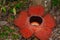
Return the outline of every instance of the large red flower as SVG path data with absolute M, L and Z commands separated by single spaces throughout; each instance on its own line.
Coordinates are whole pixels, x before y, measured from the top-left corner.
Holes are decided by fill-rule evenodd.
M 20 32 L 21 34 L 24 38 L 28 38 L 32 36 L 33 35 L 40 39 L 41 40 L 48 40 L 51 34 L 52 30 L 53 29 L 55 25 L 55 21 L 53 17 L 48 13 L 49 14 L 44 15 L 44 10 L 43 6 L 37 5 L 39 6 L 30 6 L 28 10 L 20 12 L 18 16 L 14 21 L 14 24 L 18 27 L 20 28 Z

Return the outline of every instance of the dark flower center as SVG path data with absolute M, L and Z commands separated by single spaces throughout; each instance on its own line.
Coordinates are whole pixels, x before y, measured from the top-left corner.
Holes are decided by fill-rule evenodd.
M 42 18 L 38 16 L 31 16 L 29 22 L 30 20 L 30 24 L 36 26 L 40 25 L 42 22 Z

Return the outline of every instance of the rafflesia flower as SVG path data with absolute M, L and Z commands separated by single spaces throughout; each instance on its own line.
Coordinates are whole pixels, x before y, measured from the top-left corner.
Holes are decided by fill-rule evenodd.
M 49 13 L 45 14 L 44 13 L 44 7 L 39 5 L 37 6 L 30 6 L 28 10 L 22 11 L 19 13 L 18 17 L 14 20 L 14 24 L 20 29 L 20 32 L 23 37 L 27 39 L 28 38 L 29 38 L 33 35 L 39 39 L 42 40 L 48 40 L 51 35 L 52 31 L 52 30 L 55 26 L 55 20 L 54 19 Z

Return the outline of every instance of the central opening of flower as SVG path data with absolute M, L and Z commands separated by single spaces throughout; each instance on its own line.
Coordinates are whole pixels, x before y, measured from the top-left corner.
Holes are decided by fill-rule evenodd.
M 39 26 L 42 22 L 42 18 L 38 16 L 34 16 L 30 17 L 30 21 L 29 19 L 31 25 L 35 26 Z

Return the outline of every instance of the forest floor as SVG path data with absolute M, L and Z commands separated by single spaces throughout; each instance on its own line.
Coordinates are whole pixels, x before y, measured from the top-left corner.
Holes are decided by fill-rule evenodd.
M 16 1 L 10 0 L 0 0 L 0 40 L 26 40 L 25 38 L 22 37 L 19 33 L 19 28 L 16 27 L 13 23 L 14 18 L 16 18 L 16 17 L 20 11 L 26 10 L 29 6 L 30 4 L 31 6 L 32 2 L 27 0 L 22 0 L 24 1 L 20 0 L 22 1 L 18 0 L 14 0 Z M 54 7 L 51 12 L 50 10 L 51 16 L 52 14 L 56 21 L 57 26 L 56 24 L 56 27 L 53 29 L 52 36 L 48 39 L 53 40 L 60 40 L 60 9 L 55 10 Z M 27 39 L 28 40 L 38 40 L 36 37 L 32 36 L 31 38 Z

